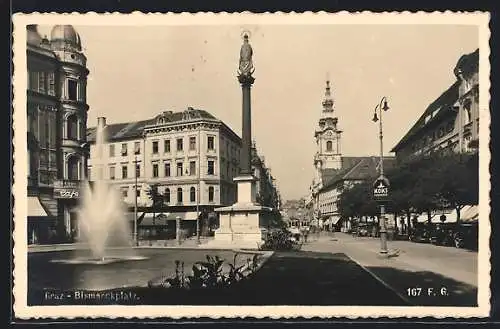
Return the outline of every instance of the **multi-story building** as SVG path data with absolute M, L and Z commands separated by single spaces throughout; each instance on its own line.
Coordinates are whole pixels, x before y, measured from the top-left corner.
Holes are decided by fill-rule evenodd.
M 124 201 L 130 206 L 135 205 L 134 195 L 136 195 L 139 208 L 150 206 L 150 200 L 147 196 L 148 190 L 154 184 L 162 196 L 164 205 L 173 212 L 192 214 L 192 218 L 183 217 L 184 220 L 196 220 L 198 215 L 195 210 L 211 213 L 215 208 L 236 203 L 236 185 L 232 179 L 239 174 L 239 159 L 242 140 L 223 122 L 204 110 L 190 108 L 181 112 L 165 111 L 151 119 L 141 121 L 115 124 L 107 124 L 104 117 L 98 120 L 104 128 L 106 137 L 104 151 L 100 158 L 96 153 L 96 128 L 88 128 L 87 138 L 91 143 L 89 168 L 91 180 L 96 179 L 98 167 L 104 168 L 103 178 L 121 190 Z M 98 163 L 102 166 L 93 166 Z
M 315 136 L 317 147 L 317 151 L 314 157 L 315 175 L 310 189 L 310 193 L 305 200 L 306 208 L 312 210 L 314 215 L 312 216 L 314 225 L 330 227 L 332 230 L 334 226 L 339 227 L 341 218 L 337 208 L 337 203 L 341 194 L 347 189 L 361 182 L 374 177 L 378 171 L 380 161 L 379 157 L 370 156 L 366 157 L 346 157 L 341 155 L 341 135 L 342 131 L 338 129 L 338 118 L 334 116 L 334 101 L 331 94 L 331 90 L 329 80 L 326 84 L 325 98 L 322 103 L 323 108 L 319 122 L 318 127 L 315 132 Z M 389 168 L 394 162 L 392 157 L 384 157 L 384 167 Z
M 75 210 L 79 195 L 78 190 L 79 182 L 85 178 L 87 156 L 86 139 L 86 125 L 88 106 L 86 102 L 86 93 L 88 70 L 86 66 L 87 57 L 83 54 L 80 36 L 71 25 L 57 25 L 52 28 L 50 39 L 39 34 L 36 25 L 28 25 L 27 30 L 27 67 L 28 75 L 27 88 L 28 188 L 28 243 L 40 243 L 61 240 L 72 234 L 76 226 Z
M 316 141 L 317 151 L 314 157 L 315 176 L 310 188 L 311 194 L 312 207 L 314 214 L 314 219 L 318 220 L 320 216 L 319 197 L 324 182 L 330 177 L 335 175 L 337 171 L 341 169 L 342 165 L 341 154 L 341 135 L 342 131 L 338 128 L 338 118 L 334 116 L 334 111 L 335 103 L 331 93 L 330 81 L 328 79 L 326 82 L 325 96 L 322 105 L 321 117 L 314 135 Z
M 464 55 L 459 59 L 453 71 L 457 80 L 435 100 L 429 105 L 418 120 L 392 150 L 396 154 L 397 160 L 406 160 L 419 155 L 437 151 L 470 152 L 476 152 L 478 148 L 479 134 L 479 82 L 478 77 L 479 55 L 479 48 L 472 53 Z
M 380 158 L 375 156 L 369 156 L 367 157 L 342 157 L 342 169 L 337 171 L 336 174 L 324 181 L 319 193 L 319 219 L 323 220 L 323 224 L 331 229 L 341 229 L 340 224 L 342 224 L 344 229 L 348 229 L 350 225 L 349 219 L 345 218 L 343 221 L 338 209 L 338 202 L 341 195 L 345 190 L 351 188 L 356 184 L 372 179 L 378 175 L 379 169 Z M 395 158 L 387 156 L 384 159 L 384 168 L 389 169 L 393 168 L 395 164 Z
M 252 149 L 252 163 L 253 174 L 256 179 L 256 188 L 257 194 L 256 198 L 258 203 L 263 206 L 272 208 L 278 211 L 280 208 L 281 198 L 277 187 L 276 180 L 271 173 L 271 169 L 266 166 L 265 160 L 264 156 L 258 154 L 255 143 L 254 141 Z

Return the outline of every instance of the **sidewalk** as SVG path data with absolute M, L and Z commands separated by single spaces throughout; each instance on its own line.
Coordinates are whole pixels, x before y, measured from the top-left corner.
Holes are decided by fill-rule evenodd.
M 176 240 L 156 240 L 152 241 L 149 245 L 149 241 L 141 240 L 139 245 L 134 248 L 196 248 L 198 247 L 195 236 L 182 241 L 180 245 L 178 244 Z M 38 245 L 28 245 L 28 252 L 42 252 L 61 251 L 80 250 L 88 248 L 88 244 L 79 242 L 75 243 L 60 244 Z M 205 244 L 213 238 L 201 237 L 200 242 L 201 244 Z M 110 249 L 114 249 L 111 246 Z
M 379 257 L 380 239 L 353 237 L 347 234 L 337 232 L 332 236 L 321 236 L 316 240 L 303 246 L 303 251 L 318 251 L 334 253 L 345 253 L 374 276 L 412 304 L 423 305 L 475 305 L 477 300 L 477 253 L 450 247 L 443 247 L 406 241 L 388 241 L 389 250 L 398 250 L 398 257 L 385 258 Z M 446 297 L 441 293 L 446 291 Z

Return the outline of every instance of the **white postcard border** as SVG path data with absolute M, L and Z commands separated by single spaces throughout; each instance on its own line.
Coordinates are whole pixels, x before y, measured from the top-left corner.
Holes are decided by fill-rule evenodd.
M 77 13 L 67 14 L 45 13 L 17 14 L 13 16 L 14 59 L 13 89 L 14 159 L 14 219 L 15 227 L 12 235 L 14 240 L 14 310 L 16 318 L 24 319 L 125 318 L 149 318 L 164 317 L 180 319 L 197 317 L 224 318 L 250 317 L 259 318 L 285 318 L 300 317 L 305 318 L 318 317 L 322 318 L 339 317 L 353 318 L 410 317 L 463 318 L 488 316 L 490 311 L 490 196 L 489 150 L 490 132 L 489 92 L 490 82 L 489 12 L 454 13 L 450 11 L 429 13 L 425 12 L 412 13 L 408 12 L 374 13 L 369 12 L 351 13 L 346 11 L 332 14 L 307 12 L 302 14 L 277 12 L 264 14 L 238 13 L 184 13 L 180 14 L 142 13 L 123 14 L 115 13 L 98 14 L 93 12 L 82 14 Z M 480 148 L 480 212 L 478 266 L 478 307 L 422 307 L 308 306 L 27 306 L 27 199 L 26 188 L 27 184 L 26 137 L 27 122 L 26 117 L 26 28 L 28 24 L 52 25 L 59 24 L 110 26 L 117 25 L 233 25 L 238 30 L 255 25 L 278 25 L 301 24 L 305 25 L 336 24 L 457 24 L 478 26 L 479 34 L 480 64 L 479 68 Z

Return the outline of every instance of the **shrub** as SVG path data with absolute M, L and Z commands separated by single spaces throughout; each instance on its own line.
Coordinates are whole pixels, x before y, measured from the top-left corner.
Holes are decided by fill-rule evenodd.
M 282 230 L 272 232 L 267 236 L 261 248 L 262 250 L 283 251 L 293 250 L 300 249 L 300 244 L 296 242 L 292 239 L 292 233 L 285 229 L 280 229 Z
M 187 289 L 218 288 L 228 287 L 235 283 L 247 278 L 257 270 L 258 266 L 258 255 L 254 254 L 253 258 L 248 258 L 246 263 L 236 267 L 236 262 L 238 254 L 234 254 L 233 263 L 226 263 L 229 265 L 229 271 L 225 273 L 223 266 L 226 262 L 218 256 L 206 255 L 206 261 L 195 263 L 192 267 L 192 275 L 186 275 L 184 271 L 184 262 L 177 260 L 175 262 L 176 266 L 175 275 L 172 277 L 162 277 L 148 281 L 148 287 L 158 287 L 178 289 Z

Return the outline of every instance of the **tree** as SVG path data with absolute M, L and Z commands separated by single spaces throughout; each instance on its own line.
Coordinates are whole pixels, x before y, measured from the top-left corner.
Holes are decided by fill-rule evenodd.
M 146 192 L 152 202 L 151 208 L 153 212 L 153 225 L 155 225 L 155 214 L 157 209 L 162 207 L 163 205 L 164 195 L 160 193 L 158 189 L 159 185 L 158 184 L 154 184 L 150 186 L 150 187 Z

